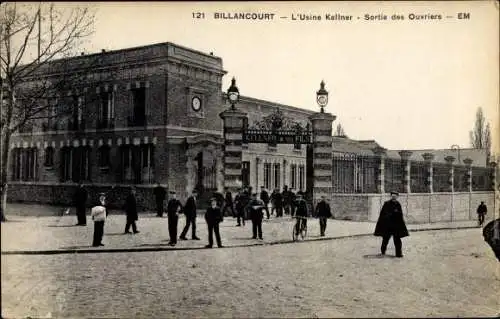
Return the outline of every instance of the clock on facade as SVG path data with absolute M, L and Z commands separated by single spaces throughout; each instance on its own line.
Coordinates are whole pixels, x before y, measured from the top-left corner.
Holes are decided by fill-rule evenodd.
M 192 100 L 191 105 L 193 110 L 197 112 L 201 109 L 201 105 L 202 103 L 200 98 L 196 96 L 192 98 Z

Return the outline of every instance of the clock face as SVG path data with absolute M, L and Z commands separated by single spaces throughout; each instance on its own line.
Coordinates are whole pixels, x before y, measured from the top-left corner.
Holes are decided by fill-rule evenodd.
M 197 112 L 198 111 L 201 109 L 201 99 L 198 97 L 193 97 L 192 100 L 192 109 Z
M 321 95 L 317 97 L 317 101 L 320 106 L 324 106 L 326 105 L 328 100 L 327 96 L 323 95 Z

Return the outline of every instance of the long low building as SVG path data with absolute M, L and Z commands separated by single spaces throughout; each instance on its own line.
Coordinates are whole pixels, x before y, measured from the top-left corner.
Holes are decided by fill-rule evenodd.
M 46 106 L 46 117 L 28 122 L 11 140 L 9 200 L 62 204 L 70 204 L 76 185 L 83 184 L 89 189 L 93 200 L 99 191 L 109 192 L 117 206 L 122 201 L 127 187 L 134 185 L 138 190 L 140 204 L 149 209 L 153 202 L 152 188 L 158 183 L 177 192 L 182 201 L 192 190 L 197 189 L 205 197 L 211 196 L 215 190 L 222 191 L 224 186 L 224 147 L 223 124 L 219 114 L 230 106 L 221 83 L 226 72 L 221 58 L 171 43 L 160 43 L 152 45 L 78 56 L 53 62 L 41 68 L 36 75 L 25 81 L 29 83 L 61 77 L 61 70 L 80 76 L 75 81 L 39 103 Z M 312 191 L 312 150 L 309 145 L 267 144 L 243 144 L 241 184 L 257 190 L 262 186 L 269 190 L 282 189 L 286 185 L 296 190 Z M 241 96 L 237 108 L 247 113 L 249 126 L 264 127 L 278 116 L 285 126 L 301 125 L 307 127 L 308 117 L 315 112 L 302 108 Z M 355 154 L 359 156 L 374 156 L 374 150 L 381 147 L 374 141 L 356 141 L 343 137 L 332 137 L 334 154 Z M 352 170 L 351 179 L 356 181 L 361 170 Z M 398 151 L 387 151 L 387 157 L 397 157 Z M 467 157 L 481 158 L 473 150 Z M 486 161 L 478 160 L 477 165 L 488 166 Z M 443 162 L 445 153 L 435 156 Z M 333 179 L 345 183 L 335 173 Z

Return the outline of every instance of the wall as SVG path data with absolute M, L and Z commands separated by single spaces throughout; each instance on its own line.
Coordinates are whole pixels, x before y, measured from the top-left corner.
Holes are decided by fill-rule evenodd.
M 405 217 L 406 223 L 427 223 L 470 220 L 477 219 L 476 210 L 481 201 L 484 201 L 489 210 L 489 217 L 493 216 L 495 209 L 494 196 L 494 192 L 473 192 L 471 193 L 444 193 L 422 194 L 401 194 L 399 200 L 402 206 Z M 383 194 L 332 194 L 331 201 L 330 200 L 332 211 L 336 219 L 346 219 L 360 221 L 369 221 L 376 222 L 378 218 L 383 202 L 389 199 L 389 195 Z

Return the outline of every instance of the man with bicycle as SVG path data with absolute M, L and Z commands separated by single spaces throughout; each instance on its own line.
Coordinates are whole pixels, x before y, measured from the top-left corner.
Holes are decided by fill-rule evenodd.
M 308 211 L 307 204 L 302 195 L 301 194 L 297 196 L 296 205 L 295 216 L 297 220 L 296 223 L 295 228 L 295 232 L 296 236 L 298 236 L 302 229 L 306 228 L 307 226 L 307 221 Z

